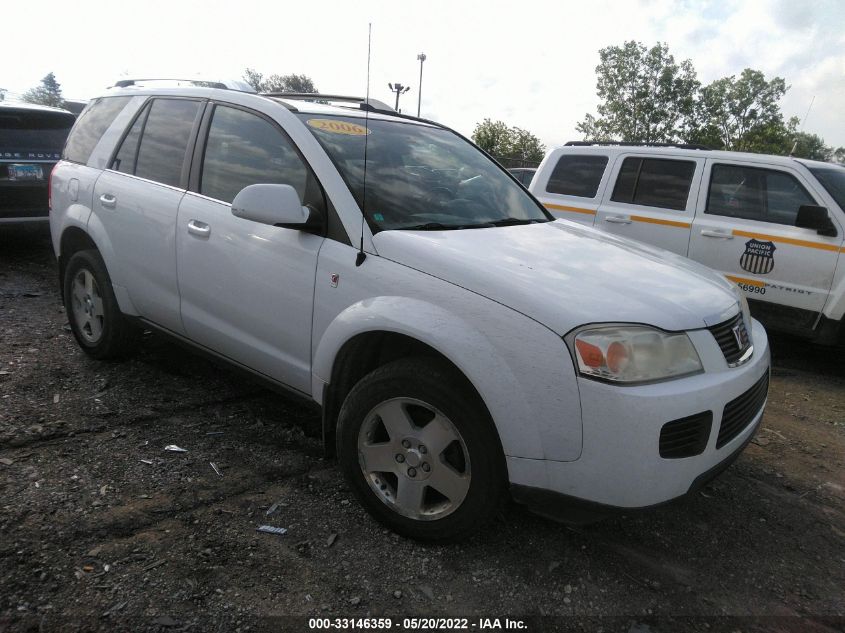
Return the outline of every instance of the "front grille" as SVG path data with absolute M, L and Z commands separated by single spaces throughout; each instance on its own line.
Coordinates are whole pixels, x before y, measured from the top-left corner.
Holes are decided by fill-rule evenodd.
M 744 393 L 727 404 L 724 408 L 716 446 L 718 450 L 733 439 L 747 427 L 760 411 L 767 397 L 769 377 L 767 372 L 757 383 Z
M 660 456 L 667 459 L 691 457 L 702 453 L 707 445 L 712 424 L 712 412 L 708 411 L 666 423 L 661 430 L 659 444 Z
M 713 335 L 723 354 L 727 362 L 730 364 L 736 363 L 748 349 L 750 342 L 746 326 L 741 312 L 735 316 L 735 317 L 715 326 L 708 328 Z M 740 335 L 738 342 L 736 334 Z

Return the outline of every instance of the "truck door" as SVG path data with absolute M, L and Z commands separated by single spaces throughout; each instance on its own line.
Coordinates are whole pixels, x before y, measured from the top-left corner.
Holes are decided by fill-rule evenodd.
M 828 296 L 844 234 L 835 216 L 830 217 L 838 229 L 835 237 L 821 235 L 815 230 L 794 226 L 801 205 L 824 205 L 812 192 L 812 188 L 799 171 L 788 166 L 774 168 L 747 161 L 709 159 L 705 168 L 704 181 L 693 226 L 689 257 L 723 273 L 737 283 L 756 304 L 757 312 L 774 328 L 800 331 L 813 328 Z

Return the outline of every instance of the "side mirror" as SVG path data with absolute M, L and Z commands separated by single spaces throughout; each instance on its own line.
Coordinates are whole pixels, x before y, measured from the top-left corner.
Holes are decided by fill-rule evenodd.
M 232 213 L 237 217 L 268 225 L 305 230 L 313 230 L 322 225 L 322 222 L 311 209 L 302 205 L 299 195 L 292 186 L 283 184 L 254 184 L 246 187 L 237 194 L 231 204 Z
M 816 230 L 819 235 L 834 237 L 837 236 L 837 231 L 835 226 L 831 220 L 825 207 L 814 205 L 803 205 L 799 208 L 795 223 L 796 227 Z

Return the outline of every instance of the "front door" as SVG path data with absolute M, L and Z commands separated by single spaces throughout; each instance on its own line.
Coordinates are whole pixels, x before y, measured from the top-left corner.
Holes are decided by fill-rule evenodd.
M 702 187 L 690 245 L 690 257 L 724 274 L 739 285 L 750 299 L 758 301 L 758 313 L 772 325 L 783 329 L 804 330 L 813 328 L 828 296 L 843 239 L 842 227 L 832 218 L 838 229 L 837 237 L 821 236 L 815 230 L 796 227 L 795 220 L 800 206 L 824 204 L 812 193 L 812 188 L 798 171 L 789 167 L 767 168 L 746 160 L 707 160 L 704 179 L 708 186 Z
M 324 195 L 311 171 L 287 135 L 274 122 L 254 112 L 216 104 L 207 126 L 205 149 L 195 192 L 188 191 L 180 205 L 177 224 L 177 258 L 182 318 L 188 338 L 250 368 L 305 393 L 311 393 L 311 335 L 314 287 L 318 253 L 325 238 L 302 231 L 266 225 L 233 216 L 230 202 L 244 186 L 261 183 L 289 184 L 296 189 L 304 203 L 325 210 Z

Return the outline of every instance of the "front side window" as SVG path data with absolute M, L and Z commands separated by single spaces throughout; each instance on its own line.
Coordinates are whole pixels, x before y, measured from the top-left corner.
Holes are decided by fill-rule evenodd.
M 608 161 L 608 156 L 586 155 L 563 155 L 558 161 L 549 179 L 546 190 L 549 193 L 589 198 L 595 198 Z
M 816 205 L 815 201 L 795 177 L 785 172 L 746 166 L 718 164 L 712 166 L 706 213 L 711 214 L 794 226 L 799 208 L 804 205 Z
M 77 163 L 86 164 L 91 154 L 102 136 L 129 101 L 131 97 L 111 97 L 100 99 L 90 104 L 79 117 L 68 139 L 64 149 L 63 158 Z
M 249 185 L 262 183 L 269 184 L 286 184 L 295 188 L 303 201 L 307 203 L 310 172 L 289 139 L 271 123 L 259 116 L 230 107 L 217 106 L 214 111 L 208 134 L 201 175 L 200 193 L 225 202 L 231 202 L 239 191 Z
M 200 102 L 181 99 L 155 99 L 150 107 L 141 136 L 134 168 L 134 175 L 170 186 L 179 186 L 186 152 L 193 125 L 200 107 Z M 132 132 L 123 143 L 132 143 Z
M 366 124 L 364 118 L 300 113 L 299 116 L 333 161 L 365 215 L 372 231 L 403 229 L 433 230 L 486 227 L 548 221 L 552 220 L 531 195 L 474 146 L 449 130 L 408 121 L 372 119 Z M 364 160 L 365 138 L 367 150 L 366 189 L 364 185 Z
M 624 160 L 615 185 L 611 199 L 617 202 L 677 210 L 685 210 L 695 168 L 695 162 L 679 160 L 629 157 Z
M 832 166 L 823 168 L 817 167 L 813 167 L 809 168 L 811 172 L 818 180 L 836 202 L 841 209 L 845 212 L 845 169 L 838 167 Z

